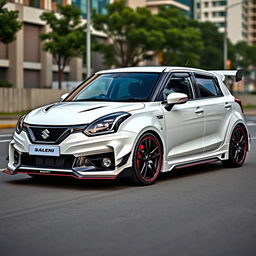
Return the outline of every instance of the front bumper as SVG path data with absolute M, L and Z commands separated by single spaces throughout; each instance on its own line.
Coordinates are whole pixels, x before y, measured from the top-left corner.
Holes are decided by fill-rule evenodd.
M 19 134 L 15 133 L 13 140 L 9 143 L 9 161 L 7 169 L 3 172 L 13 175 L 14 174 L 21 173 L 41 175 L 64 176 L 73 177 L 79 179 L 116 179 L 124 170 L 128 170 L 132 165 L 132 153 L 136 138 L 137 133 L 122 131 L 112 134 L 92 137 L 88 137 L 81 132 L 72 134 L 59 144 L 60 150 L 60 157 L 50 157 L 51 159 L 47 159 L 43 156 L 34 156 L 28 155 L 29 149 L 29 145 L 32 145 L 26 132 L 24 130 Z M 99 168 L 96 166 L 89 166 L 77 167 L 74 162 L 80 157 L 90 157 L 95 155 L 99 157 L 101 156 L 112 155 L 113 163 L 110 168 Z M 49 161 L 56 162 L 61 158 L 65 159 L 72 156 L 74 159 L 73 163 L 67 167 L 63 165 L 56 168 L 56 164 L 50 165 Z M 24 157 L 26 154 L 30 159 L 37 158 L 36 161 L 24 162 Z M 46 165 L 40 164 L 38 166 L 38 162 L 47 161 L 48 161 Z M 17 159 L 17 154 L 19 155 L 18 160 Z

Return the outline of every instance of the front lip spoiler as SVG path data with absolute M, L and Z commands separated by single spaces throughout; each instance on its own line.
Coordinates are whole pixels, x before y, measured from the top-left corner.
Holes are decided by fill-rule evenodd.
M 60 170 L 37 168 L 29 168 L 22 167 L 22 170 L 21 168 L 17 169 L 19 170 L 11 171 L 7 168 L 2 171 L 5 173 L 10 175 L 19 174 L 17 173 L 28 174 L 38 175 L 47 176 L 55 176 L 70 177 L 78 179 L 108 179 L 112 180 L 116 178 L 117 178 L 118 175 L 82 175 L 78 173 L 73 170 L 64 170 L 58 169 Z

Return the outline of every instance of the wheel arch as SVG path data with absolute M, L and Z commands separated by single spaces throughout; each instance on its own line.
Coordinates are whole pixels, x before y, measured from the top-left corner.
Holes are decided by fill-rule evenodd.
M 139 138 L 145 134 L 147 133 L 151 133 L 156 136 L 160 143 L 163 156 L 164 156 L 165 151 L 163 142 L 161 136 L 154 130 L 149 129 L 149 130 L 144 131 L 139 137 Z

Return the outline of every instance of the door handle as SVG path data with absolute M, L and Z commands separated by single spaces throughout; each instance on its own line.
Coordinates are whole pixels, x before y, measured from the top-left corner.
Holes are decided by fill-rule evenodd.
M 227 109 L 229 109 L 233 106 L 229 103 L 225 103 L 225 106 L 223 106 Z
M 204 112 L 204 109 L 200 107 L 197 107 L 195 111 L 196 114 L 200 114 Z

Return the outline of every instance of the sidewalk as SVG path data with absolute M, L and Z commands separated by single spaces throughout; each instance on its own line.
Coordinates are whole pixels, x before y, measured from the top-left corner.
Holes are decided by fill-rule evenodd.
M 17 121 L 19 117 L 20 116 L 0 116 L 0 129 L 4 129 L 15 128 L 17 123 Z

